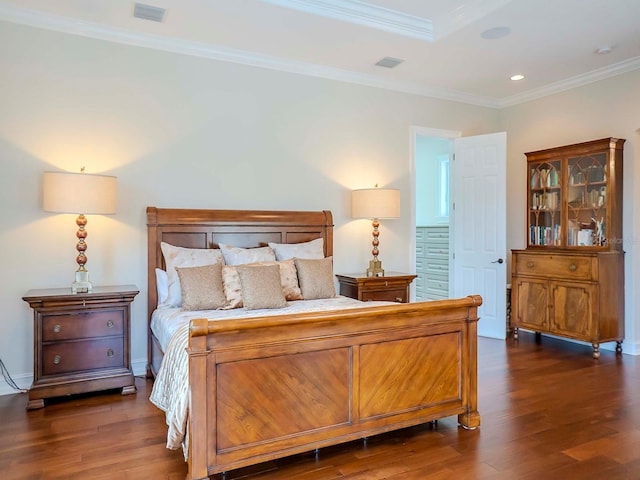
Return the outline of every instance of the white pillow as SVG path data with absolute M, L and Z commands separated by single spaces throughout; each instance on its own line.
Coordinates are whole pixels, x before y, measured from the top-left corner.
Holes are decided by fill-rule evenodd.
M 161 269 L 157 268 L 155 270 L 156 279 L 157 299 L 157 306 L 160 307 L 167 306 L 168 294 L 168 279 L 167 272 Z
M 291 244 L 280 244 L 269 242 L 268 245 L 274 250 L 277 261 L 287 260 L 292 258 L 313 259 L 320 259 L 324 258 L 324 248 L 323 238 L 322 237 L 306 242 Z
M 269 247 L 242 248 L 220 243 L 219 246 L 223 256 L 225 264 L 233 266 L 251 263 L 271 261 L 275 261 L 276 259 L 274 251 Z
M 199 249 L 180 247 L 169 244 L 165 242 L 161 242 L 161 248 L 165 261 L 166 269 L 168 280 L 168 297 L 166 302 L 168 306 L 177 307 L 181 306 L 181 292 L 180 281 L 175 267 L 195 267 L 223 263 L 223 256 L 219 249 Z

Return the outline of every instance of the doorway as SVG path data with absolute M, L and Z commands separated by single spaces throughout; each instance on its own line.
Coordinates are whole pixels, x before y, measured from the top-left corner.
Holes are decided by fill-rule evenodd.
M 461 132 L 412 127 L 413 215 L 413 260 L 417 277 L 411 297 L 419 301 L 446 298 L 457 298 L 472 294 L 481 294 L 483 302 L 479 309 L 479 335 L 505 339 L 506 332 L 506 136 L 504 132 L 479 136 L 461 137 Z

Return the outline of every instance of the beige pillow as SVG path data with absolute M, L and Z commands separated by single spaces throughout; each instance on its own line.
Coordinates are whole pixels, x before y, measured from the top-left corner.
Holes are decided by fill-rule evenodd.
M 276 259 L 279 261 L 296 258 L 311 259 L 320 259 L 324 258 L 324 241 L 322 237 L 310 241 L 291 244 L 268 243 L 275 253 Z
M 287 301 L 302 300 L 302 294 L 298 282 L 296 266 L 293 259 L 280 262 L 260 262 L 249 265 L 278 265 L 280 269 L 280 280 L 284 296 Z M 237 266 L 229 266 L 225 265 L 222 269 L 222 275 L 224 291 L 227 302 L 223 309 L 228 309 L 239 308 L 243 306 L 242 295 L 242 288 L 237 270 Z
M 332 257 L 328 257 L 321 259 L 304 259 L 296 258 L 295 263 L 298 275 L 298 279 L 303 299 L 308 300 L 314 299 L 331 298 L 336 296 L 333 271 L 332 266 Z
M 276 257 L 274 251 L 269 247 L 244 248 L 231 246 L 227 244 L 220 243 L 219 247 L 224 259 L 225 265 L 237 265 L 267 261 L 275 261 Z
M 278 265 L 241 265 L 236 267 L 242 288 L 242 299 L 245 309 L 281 308 L 287 305 L 283 292 L 280 279 L 280 269 Z
M 176 271 L 176 267 L 191 267 L 223 263 L 223 256 L 219 249 L 204 249 L 179 247 L 161 241 L 161 248 L 165 262 L 167 275 L 168 290 L 168 294 L 166 302 L 167 306 L 177 307 L 181 306 L 181 290 L 180 281 Z
M 221 270 L 223 269 L 221 264 L 210 265 L 194 267 L 176 268 L 180 280 L 183 310 L 207 310 L 220 308 L 226 304 L 226 299 L 223 288 Z
M 294 260 L 290 258 L 289 260 L 274 262 L 261 262 L 256 265 L 278 265 L 280 269 L 280 279 L 283 292 L 287 301 L 301 300 L 302 296 L 298 281 L 297 272 Z

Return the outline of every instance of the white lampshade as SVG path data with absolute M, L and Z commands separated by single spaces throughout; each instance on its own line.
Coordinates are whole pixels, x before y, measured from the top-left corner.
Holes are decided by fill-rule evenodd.
M 45 172 L 43 187 L 43 209 L 50 212 L 84 214 L 116 214 L 116 177 L 112 176 L 88 174 L 84 173 L 52 172 Z
M 399 218 L 400 214 L 400 191 L 395 189 L 370 188 L 372 189 L 361 189 L 352 191 L 352 218 L 369 218 L 374 219 L 395 218 Z

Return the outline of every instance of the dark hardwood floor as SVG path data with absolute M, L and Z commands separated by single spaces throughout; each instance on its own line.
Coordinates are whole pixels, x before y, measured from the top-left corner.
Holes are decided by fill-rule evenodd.
M 537 344 L 534 335 L 522 332 L 519 342 L 480 338 L 479 343 L 479 406 L 483 425 L 473 432 L 458 428 L 455 417 L 440 420 L 436 426 L 424 425 L 320 450 L 316 457 L 312 452 L 228 473 L 227 479 L 246 478 L 250 480 L 300 479 L 305 480 L 359 479 L 424 480 L 462 479 L 505 480 L 524 479 L 640 479 L 640 358 L 603 351 L 599 361 L 591 358 L 591 348 L 547 337 Z M 152 382 L 137 377 L 138 395 L 120 396 L 117 391 L 50 401 L 44 409 L 26 412 L 26 395 L 17 394 L 0 397 L 0 478 L 4 480 L 69 479 L 131 480 L 136 479 L 183 479 L 187 471 L 181 451 L 170 451 L 165 448 L 166 429 L 162 413 L 148 401 Z

